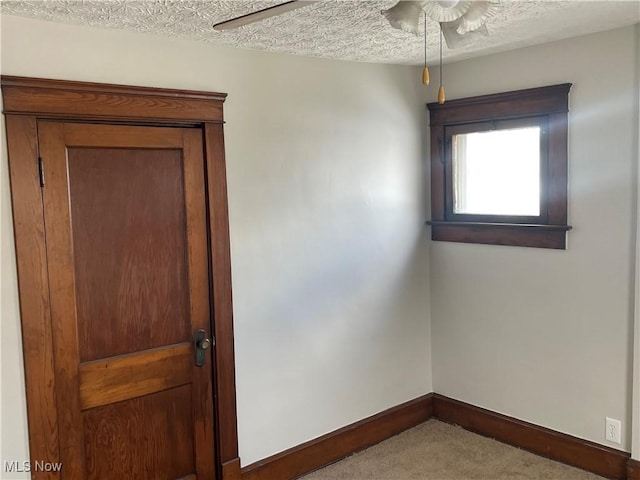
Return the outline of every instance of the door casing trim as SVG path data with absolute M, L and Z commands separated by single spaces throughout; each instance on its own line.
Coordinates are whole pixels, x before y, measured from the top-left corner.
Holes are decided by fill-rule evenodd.
M 37 120 L 52 119 L 71 122 L 108 123 L 163 126 L 172 125 L 201 128 L 203 133 L 207 202 L 210 282 L 212 311 L 212 327 L 216 342 L 213 367 L 214 401 L 216 433 L 216 468 L 219 480 L 236 480 L 235 469 L 223 468 L 223 465 L 239 465 L 237 423 L 229 226 L 223 130 L 223 105 L 226 95 L 220 93 L 138 87 L 8 76 L 0 76 L 0 86 L 2 90 L 6 129 L 17 266 L 25 377 L 30 456 L 34 461 L 59 462 L 57 409 L 43 208 L 38 166 Z M 32 479 L 60 479 L 60 472 L 32 472 Z

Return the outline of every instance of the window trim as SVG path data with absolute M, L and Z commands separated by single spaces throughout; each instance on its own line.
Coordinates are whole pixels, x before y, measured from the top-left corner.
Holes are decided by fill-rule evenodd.
M 566 249 L 566 234 L 572 227 L 567 224 L 567 160 L 568 95 L 571 83 L 543 87 L 453 100 L 443 104 L 433 103 L 428 104 L 430 115 L 431 149 L 431 199 L 432 219 L 426 223 L 432 226 L 432 240 L 561 249 Z M 451 132 L 469 129 L 468 124 L 481 127 L 476 131 L 521 119 L 529 119 L 540 124 L 544 133 L 541 139 L 541 146 L 547 150 L 541 152 L 541 208 L 539 217 L 460 214 L 453 213 L 451 166 Z

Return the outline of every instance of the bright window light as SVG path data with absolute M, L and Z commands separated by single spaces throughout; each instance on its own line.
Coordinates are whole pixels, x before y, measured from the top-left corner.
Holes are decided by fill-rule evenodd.
M 454 213 L 461 214 L 531 216 L 540 216 L 540 127 L 535 127 L 478 132 L 454 135 L 452 140 L 453 150 Z

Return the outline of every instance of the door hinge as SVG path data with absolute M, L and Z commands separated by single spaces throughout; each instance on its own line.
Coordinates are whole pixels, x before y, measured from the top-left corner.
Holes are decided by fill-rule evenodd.
M 38 157 L 38 168 L 40 185 L 42 187 L 46 186 L 45 185 L 44 172 L 44 168 L 43 161 L 41 157 Z

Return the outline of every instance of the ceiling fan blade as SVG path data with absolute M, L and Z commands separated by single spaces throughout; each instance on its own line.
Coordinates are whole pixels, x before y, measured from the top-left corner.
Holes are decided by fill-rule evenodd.
M 266 19 L 280 14 L 316 3 L 318 0 L 311 1 L 293 0 L 273 6 L 231 19 L 213 25 L 213 30 L 226 30 L 235 28 Z

